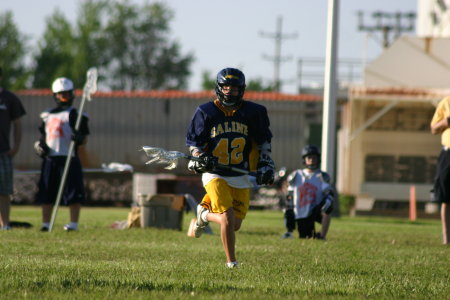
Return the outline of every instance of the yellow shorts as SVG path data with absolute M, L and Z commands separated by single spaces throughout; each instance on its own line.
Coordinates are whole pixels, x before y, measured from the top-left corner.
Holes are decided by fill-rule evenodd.
M 233 206 L 235 217 L 240 219 L 244 219 L 247 213 L 249 208 L 250 196 L 250 189 L 244 188 L 234 188 L 229 186 L 226 181 L 220 178 L 215 178 L 208 183 L 205 187 L 206 193 L 202 200 L 201 205 L 207 208 L 210 212 L 217 213 L 223 213 Z

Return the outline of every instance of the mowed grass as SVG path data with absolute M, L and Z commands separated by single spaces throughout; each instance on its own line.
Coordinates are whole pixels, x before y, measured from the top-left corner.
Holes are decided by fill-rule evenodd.
M 15 229 L 0 233 L 0 299 L 7 299 L 324 299 L 395 299 L 450 299 L 450 247 L 441 244 L 440 220 L 421 220 L 410 223 L 407 219 L 347 217 L 333 219 L 327 241 L 291 239 L 283 240 L 279 238 L 284 231 L 282 213 L 278 211 L 251 211 L 237 235 L 237 256 L 242 266 L 238 269 L 227 269 L 217 226 L 213 225 L 214 235 L 205 235 L 198 239 L 187 237 L 186 233 L 192 213 L 184 214 L 183 231 L 138 228 L 119 230 L 110 228 L 113 222 L 126 219 L 130 208 L 83 208 L 79 232 L 63 232 L 62 227 L 68 218 L 67 208 L 60 208 L 53 233 L 40 233 L 40 211 L 38 207 L 13 206 L 11 220 L 29 222 L 35 226 L 29 229 Z

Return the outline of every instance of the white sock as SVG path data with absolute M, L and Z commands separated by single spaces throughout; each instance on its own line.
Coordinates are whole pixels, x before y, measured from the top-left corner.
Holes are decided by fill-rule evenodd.
M 50 228 L 49 227 L 50 224 L 47 222 L 43 222 L 42 225 L 42 227 Z
M 203 220 L 201 221 L 208 222 L 207 216 L 209 212 L 209 210 L 206 210 L 202 212 L 200 216 L 200 218 Z
M 239 266 L 238 262 L 236 261 L 232 262 L 227 262 L 226 264 L 228 268 L 234 268 Z

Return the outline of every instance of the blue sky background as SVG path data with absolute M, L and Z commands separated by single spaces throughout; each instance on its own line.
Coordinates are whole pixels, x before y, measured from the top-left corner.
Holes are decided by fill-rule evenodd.
M 230 0 L 226 1 L 210 0 L 167 0 L 163 1 L 176 13 L 171 24 L 172 38 L 180 42 L 183 53 L 191 52 L 197 57 L 192 69 L 193 73 L 189 85 L 189 90 L 195 91 L 200 89 L 202 71 L 209 71 L 213 76 L 221 69 L 228 66 L 241 68 L 249 79 L 261 78 L 265 83 L 273 79 L 273 63 L 263 56 L 273 56 L 275 45 L 273 39 L 262 37 L 261 32 L 274 33 L 276 29 L 276 23 L 279 16 L 283 17 L 283 34 L 297 34 L 296 38 L 284 40 L 282 44 L 282 56 L 292 59 L 281 64 L 281 79 L 285 81 L 282 92 L 292 93 L 296 92 L 298 64 L 298 58 L 316 57 L 323 58 L 325 54 L 328 1 L 324 0 Z M 390 13 L 401 12 L 417 12 L 417 0 L 340 0 L 339 16 L 338 53 L 339 59 L 353 59 L 364 63 L 377 57 L 382 51 L 381 34 L 374 34 L 371 38 L 358 30 L 357 11 L 366 11 L 365 22 L 369 25 L 374 24 L 370 14 L 379 10 Z M 58 7 L 72 23 L 76 18 L 80 0 L 42 0 L 38 1 L 20 0 L 1 0 L 0 11 L 13 11 L 15 21 L 21 31 L 31 37 L 34 44 L 44 31 L 47 17 Z M 130 2 L 141 4 L 146 2 L 135 0 Z

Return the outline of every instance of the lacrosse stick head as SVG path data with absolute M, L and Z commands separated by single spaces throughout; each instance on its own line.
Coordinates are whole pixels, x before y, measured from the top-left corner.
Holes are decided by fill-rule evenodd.
M 147 146 L 143 146 L 142 149 L 151 159 L 145 163 L 148 164 L 156 163 L 161 164 L 167 164 L 169 165 L 164 168 L 169 170 L 173 169 L 177 166 L 178 162 L 178 159 L 186 156 L 184 153 L 176 151 L 168 151 L 161 148 Z
M 91 95 L 95 93 L 97 90 L 97 83 L 98 73 L 96 68 L 92 66 L 87 72 L 87 79 L 83 89 L 83 95 L 86 99 L 90 101 L 91 99 Z

